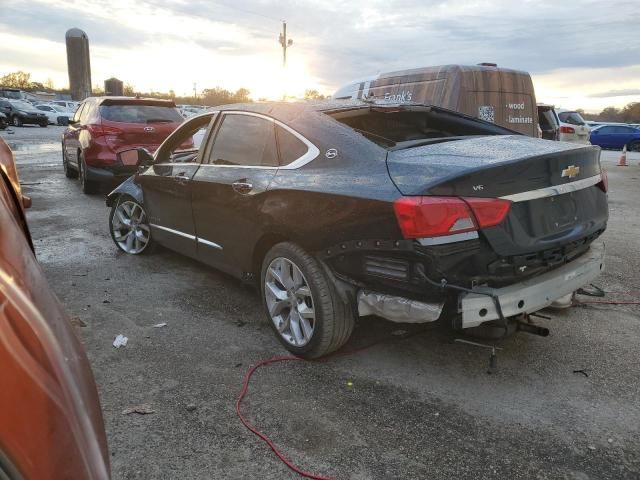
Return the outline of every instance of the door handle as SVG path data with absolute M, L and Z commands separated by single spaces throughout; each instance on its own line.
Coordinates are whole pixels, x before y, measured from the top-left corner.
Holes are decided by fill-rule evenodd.
M 232 187 L 237 193 L 245 195 L 250 193 L 253 189 L 253 185 L 250 183 L 242 181 L 237 181 L 232 183 Z
M 184 183 L 190 180 L 190 177 L 185 175 L 175 175 L 173 178 L 177 180 L 180 183 Z

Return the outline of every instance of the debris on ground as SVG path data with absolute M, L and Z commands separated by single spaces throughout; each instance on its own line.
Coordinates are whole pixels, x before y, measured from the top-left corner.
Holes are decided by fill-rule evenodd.
M 573 370 L 573 373 L 583 374 L 584 376 L 588 378 L 589 376 L 586 369 L 576 369 L 578 370 Z
M 142 415 L 151 414 L 156 413 L 149 404 L 141 404 L 135 406 L 129 407 L 123 410 L 122 413 L 124 415 L 129 415 L 135 413 Z
M 404 335 L 408 333 L 406 330 L 399 329 L 391 332 L 392 335 L 396 336 L 400 336 Z
M 194 411 L 198 408 L 197 407 L 194 403 L 190 403 L 186 405 L 186 410 L 189 411 Z
M 236 321 L 236 325 L 239 327 L 244 327 L 246 324 L 246 322 L 241 320 L 237 320 L 239 321 Z
M 113 343 L 114 348 L 119 348 L 122 346 L 126 346 L 129 338 L 121 334 L 118 334 L 115 339 Z
M 107 303 L 112 303 L 110 301 L 105 299 L 102 303 L 109 304 Z
M 80 327 L 86 327 L 87 325 L 87 323 L 83 321 L 80 317 L 76 316 L 74 316 L 70 318 L 70 321 L 73 326 Z
M 161 323 L 155 324 L 154 323 L 153 328 L 161 328 L 167 326 L 167 323 L 165 322 Z

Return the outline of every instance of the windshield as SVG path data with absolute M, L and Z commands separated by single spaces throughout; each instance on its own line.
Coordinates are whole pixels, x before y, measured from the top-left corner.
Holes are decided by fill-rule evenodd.
M 580 126 L 585 125 L 585 121 L 578 112 L 562 112 L 558 114 L 560 121 L 573 125 L 577 125 Z
M 141 105 L 132 104 L 128 105 L 104 105 L 100 107 L 100 114 L 103 119 L 114 122 L 129 123 L 139 123 L 143 124 L 150 123 L 182 123 L 183 119 L 179 113 L 174 107 L 154 105 Z

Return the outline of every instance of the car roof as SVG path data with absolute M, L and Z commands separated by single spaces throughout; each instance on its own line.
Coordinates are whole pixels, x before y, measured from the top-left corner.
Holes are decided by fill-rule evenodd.
M 152 105 L 167 106 L 176 107 L 174 101 L 170 100 L 153 98 L 139 97 L 115 96 L 105 96 L 101 97 L 89 97 L 84 101 L 91 101 L 96 103 L 99 105 L 126 105 L 131 104 Z

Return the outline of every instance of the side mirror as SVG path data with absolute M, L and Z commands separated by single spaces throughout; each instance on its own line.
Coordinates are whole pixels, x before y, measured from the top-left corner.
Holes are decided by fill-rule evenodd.
M 121 163 L 126 166 L 131 166 L 135 165 L 139 167 L 146 167 L 150 166 L 154 163 L 154 159 L 152 154 L 146 149 L 141 147 L 134 149 L 126 150 L 119 152 L 116 156 Z

